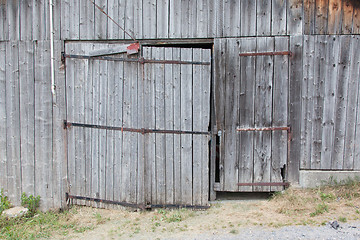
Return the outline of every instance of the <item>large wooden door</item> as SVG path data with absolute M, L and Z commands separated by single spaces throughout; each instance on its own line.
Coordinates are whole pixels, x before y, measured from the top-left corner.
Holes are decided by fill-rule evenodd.
M 219 145 L 218 170 L 218 182 L 214 185 L 216 191 L 228 191 L 232 192 L 245 191 L 276 191 L 282 189 L 281 185 L 285 182 L 288 147 L 288 137 L 290 132 L 288 128 L 288 116 L 289 54 L 288 49 L 289 41 L 288 37 L 256 37 L 252 38 L 230 39 L 219 39 L 215 41 L 215 100 L 216 128 L 218 132 Z
M 142 56 L 137 54 L 129 56 L 124 53 L 89 58 L 90 53 L 101 50 L 122 48 L 116 44 L 90 43 L 75 42 L 66 44 L 66 59 L 67 135 L 69 190 L 70 197 L 81 196 L 85 199 L 94 199 L 127 204 L 134 204 L 150 206 L 175 204 L 204 206 L 208 204 L 209 179 L 208 174 L 209 151 L 210 93 L 210 49 L 143 47 Z M 77 205 L 85 202 L 77 201 Z

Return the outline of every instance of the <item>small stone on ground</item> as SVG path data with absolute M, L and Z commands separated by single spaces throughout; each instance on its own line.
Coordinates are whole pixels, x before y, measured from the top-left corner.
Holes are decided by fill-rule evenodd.
M 27 208 L 21 207 L 14 207 L 3 211 L 2 215 L 9 218 L 12 218 L 24 216 L 29 210 Z

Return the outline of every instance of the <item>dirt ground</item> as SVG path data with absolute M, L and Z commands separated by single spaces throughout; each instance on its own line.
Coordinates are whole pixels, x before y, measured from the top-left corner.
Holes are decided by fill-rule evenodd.
M 213 202 L 209 210 L 197 211 L 184 209 L 172 210 L 160 209 L 149 211 L 136 211 L 127 209 L 111 210 L 82 207 L 75 207 L 70 220 L 82 227 L 94 226 L 88 231 L 80 233 L 71 233 L 66 236 L 54 235 L 52 239 L 182 239 L 239 239 L 243 238 L 256 239 L 281 239 L 282 237 L 300 239 L 360 239 L 360 195 L 358 186 L 354 188 L 329 188 L 308 190 L 290 189 L 271 198 L 258 200 L 232 200 Z M 336 229 L 329 224 L 335 221 L 340 226 Z

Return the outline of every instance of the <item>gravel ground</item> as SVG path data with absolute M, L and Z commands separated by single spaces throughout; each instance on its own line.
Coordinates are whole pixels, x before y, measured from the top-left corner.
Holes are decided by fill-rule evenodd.
M 233 234 L 228 232 L 216 231 L 211 234 L 205 234 L 199 235 L 195 237 L 192 235 L 187 236 L 185 235 L 178 238 L 168 238 L 169 240 L 182 239 L 187 239 L 202 240 L 209 239 L 213 240 L 224 239 L 228 240 L 239 239 L 251 239 L 272 240 L 293 239 L 291 240 L 300 239 L 314 239 L 335 240 L 341 239 L 348 240 L 360 240 L 360 222 L 348 223 L 350 224 L 333 222 L 320 227 L 300 226 L 289 226 L 273 229 L 262 227 L 253 227 L 237 229 L 238 233 Z M 336 228 L 337 223 L 338 227 Z

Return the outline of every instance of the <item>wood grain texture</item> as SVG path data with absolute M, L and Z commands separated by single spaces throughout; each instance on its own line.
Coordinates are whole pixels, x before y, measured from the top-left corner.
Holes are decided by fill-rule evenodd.
M 257 1 L 251 0 L 242 0 L 244 1 L 240 1 L 241 5 L 241 36 L 255 36 L 256 34 L 257 29 L 256 28 L 256 24 L 255 24 L 257 20 L 256 15 L 257 17 Z
M 314 34 L 315 32 L 315 4 L 316 0 L 304 0 L 304 34 Z
M 287 9 L 288 7 L 287 16 L 287 34 L 296 36 L 297 35 L 301 35 L 303 32 L 303 0 L 287 0 Z
M 331 23 L 329 25 L 328 20 L 328 17 L 331 16 L 331 10 L 329 9 L 329 5 L 331 1 L 329 3 L 329 0 L 320 0 L 315 2 L 316 10 L 315 8 L 316 11 L 314 15 L 315 17 L 315 33 L 319 34 L 323 34 L 327 33 L 328 29 L 328 24 L 331 28 Z
M 143 0 L 143 38 L 156 38 L 157 34 L 157 4 L 156 0 Z M 166 23 L 162 22 L 161 22 L 162 25 Z M 163 31 L 162 34 L 164 33 Z
M 169 21 L 169 0 L 158 0 L 156 3 L 156 26 L 157 24 L 156 33 L 157 33 L 156 36 L 158 38 L 168 38 L 169 24 L 168 19 Z
M 257 20 L 256 23 L 257 35 L 260 36 L 267 36 L 271 35 L 271 20 L 272 16 L 271 13 L 272 5 L 272 1 L 269 1 L 257 0 L 257 9 L 256 16 Z
M 9 38 L 9 31 L 7 23 L 6 5 L 7 4 L 0 4 L 0 38 L 1 41 L 8 40 Z
M 3 134 L 0 135 L 0 162 L 1 166 L 5 166 L 0 168 L 0 187 L 7 190 L 7 153 L 7 140 L 6 109 L 6 64 L 7 66 L 6 59 L 6 48 L 7 50 L 6 42 L 0 42 L 0 117 L 0 130 Z
M 94 18 L 95 30 L 95 39 L 105 39 L 107 38 L 108 24 L 108 20 L 107 16 L 100 11 L 100 10 L 95 7 Z M 94 0 L 94 1 L 103 11 L 108 12 L 108 7 L 107 0 Z
M 238 36 L 240 35 L 240 31 L 241 23 L 240 25 L 241 19 L 241 11 L 240 7 L 241 1 L 233 0 L 227 0 L 223 1 L 223 11 L 227 13 L 222 17 L 224 17 L 223 24 L 224 32 L 224 36 L 229 36 L 227 37 L 234 36 Z
M 95 6 L 88 0 L 80 0 L 79 6 L 80 4 L 79 23 L 79 35 L 80 39 L 94 39 L 95 37 Z M 61 30 L 67 34 L 66 25 L 63 28 L 63 24 L 60 25 L 62 25 Z M 61 3 L 61 5 L 62 9 L 67 10 L 63 8 L 63 4 L 69 4 L 69 3 L 65 1 Z M 65 23 L 69 20 L 65 18 L 64 18 L 65 22 Z M 68 13 L 62 11 L 62 14 L 66 14 Z M 110 34 L 116 34 L 111 31 L 108 31 L 112 33 Z M 64 36 L 60 36 L 64 39 L 66 35 Z
M 11 1 L 6 1 L 6 12 L 7 16 L 6 18 L 7 22 L 6 23 L 8 27 L 8 40 L 18 40 L 21 38 L 20 35 L 20 15 L 19 0 L 15 0 Z
M 333 34 L 339 34 L 341 31 L 341 23 L 342 1 L 336 0 L 328 0 L 329 3 L 328 8 L 328 31 L 326 32 Z
M 33 1 L 28 1 L 22 0 L 19 2 L 20 20 L 19 24 L 20 30 L 20 39 L 23 40 L 31 40 L 33 35 L 32 30 L 33 15 L 28 13 L 32 13 L 33 5 Z
M 273 0 L 272 3 L 272 12 L 271 19 L 272 17 L 271 26 L 271 34 L 274 35 L 285 35 L 287 31 L 286 26 L 287 28 L 286 22 L 287 24 L 287 9 L 288 11 L 287 5 L 287 1 L 285 0 Z

